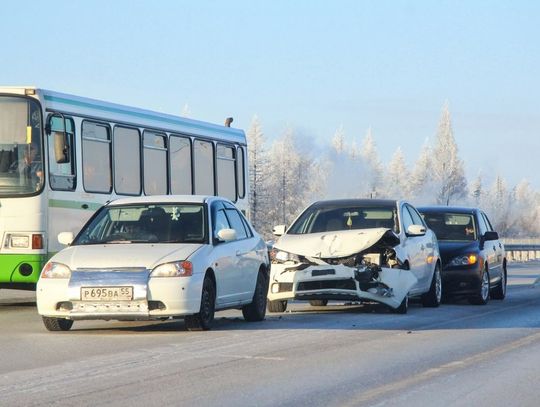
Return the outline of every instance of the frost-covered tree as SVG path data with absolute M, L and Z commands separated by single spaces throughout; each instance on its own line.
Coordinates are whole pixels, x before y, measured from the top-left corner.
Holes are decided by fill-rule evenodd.
M 489 215 L 494 228 L 502 236 L 508 236 L 510 230 L 512 226 L 512 220 L 510 216 L 511 210 L 511 193 L 510 195 L 505 181 L 499 174 L 490 189 L 485 204 L 486 211 Z
M 345 141 L 343 125 L 341 125 L 336 131 L 332 139 L 332 145 L 335 151 L 339 154 L 343 153 L 343 152 L 345 148 Z
M 379 157 L 375 141 L 374 141 L 371 128 L 369 128 L 363 141 L 360 155 L 364 164 L 364 168 L 362 174 L 360 175 L 365 185 L 365 191 L 363 191 L 366 196 L 375 198 L 383 194 L 382 193 L 381 189 L 383 181 L 383 166 Z
M 420 202 L 432 204 L 436 201 L 432 198 L 434 189 L 433 182 L 432 153 L 427 139 L 423 146 L 411 172 L 409 190 L 411 198 Z
M 436 195 L 437 203 L 448 205 L 454 200 L 458 199 L 464 196 L 466 192 L 466 181 L 464 173 L 464 168 L 462 160 L 458 156 L 458 148 L 453 133 L 448 103 L 446 103 L 443 108 L 433 151 L 432 163 L 433 171 L 433 176 L 436 187 Z
M 514 187 L 512 195 L 512 205 L 510 217 L 511 217 L 513 227 L 509 234 L 514 236 L 525 237 L 534 237 L 540 235 L 540 217 L 538 201 L 538 193 L 533 190 L 527 180 L 522 180 Z
M 410 176 L 401 147 L 398 147 L 388 165 L 386 174 L 384 195 L 388 198 L 397 199 L 403 199 L 408 197 L 410 185 Z
M 249 214 L 251 222 L 256 230 L 261 231 L 269 228 L 267 214 L 271 199 L 269 191 L 269 181 L 270 173 L 269 160 L 264 133 L 263 133 L 261 124 L 257 116 L 254 116 L 249 129 L 246 134 L 248 146 L 249 192 L 248 200 L 249 202 Z
M 483 193 L 482 176 L 479 174 L 472 183 L 469 188 L 469 196 L 474 206 L 481 206 L 481 205 L 483 201 Z
M 280 224 L 289 224 L 294 218 L 313 197 L 315 192 L 322 187 L 317 164 L 314 159 L 305 152 L 300 152 L 296 144 L 296 140 L 292 129 L 287 129 L 281 138 L 275 141 L 270 152 L 270 164 L 271 168 L 270 183 L 273 204 L 268 210 L 268 218 L 273 225 Z

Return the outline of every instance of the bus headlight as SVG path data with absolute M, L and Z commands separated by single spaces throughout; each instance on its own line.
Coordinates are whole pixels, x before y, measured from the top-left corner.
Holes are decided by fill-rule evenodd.
M 41 274 L 41 278 L 50 278 L 63 279 L 67 279 L 71 277 L 71 271 L 69 267 L 63 264 L 59 263 L 52 262 L 48 262 L 43 268 Z
M 27 235 L 19 235 L 11 234 L 9 237 L 9 242 L 10 247 L 15 248 L 28 248 L 29 246 L 29 236 Z

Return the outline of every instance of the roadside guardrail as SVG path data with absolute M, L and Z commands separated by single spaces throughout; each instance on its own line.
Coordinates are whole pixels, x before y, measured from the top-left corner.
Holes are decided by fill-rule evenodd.
M 523 262 L 533 260 L 540 260 L 540 243 L 533 243 L 527 242 L 521 243 L 512 241 L 504 244 L 508 261 L 512 261 Z

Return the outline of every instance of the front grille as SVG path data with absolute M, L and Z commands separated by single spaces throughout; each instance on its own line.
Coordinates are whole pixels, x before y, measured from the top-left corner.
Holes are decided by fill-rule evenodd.
M 327 289 L 355 290 L 356 290 L 356 285 L 353 279 L 339 279 L 335 280 L 327 280 L 315 281 L 301 282 L 298 284 L 297 291 L 309 291 Z

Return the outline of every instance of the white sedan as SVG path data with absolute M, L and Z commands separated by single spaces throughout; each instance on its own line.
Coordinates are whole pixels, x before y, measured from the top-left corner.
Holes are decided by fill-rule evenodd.
M 73 233 L 66 232 L 59 234 L 59 242 L 71 245 L 53 256 L 43 269 L 37 285 L 37 306 L 46 328 L 52 331 L 69 330 L 75 320 L 143 320 L 182 317 L 188 330 L 205 330 L 211 327 L 215 309 L 240 308 L 247 321 L 260 321 L 265 317 L 269 262 L 266 245 L 241 213 L 230 201 L 217 197 L 191 196 L 150 196 L 115 200 L 98 210 L 73 240 Z
M 316 202 L 303 211 L 287 231 L 285 225 L 275 226 L 274 233 L 279 237 L 272 250 L 272 260 L 268 299 L 268 307 L 270 312 L 282 312 L 286 310 L 288 300 L 305 300 L 316 306 L 325 306 L 329 300 L 352 301 L 373 301 L 385 304 L 398 313 L 407 313 L 409 296 L 420 296 L 424 306 L 437 307 L 441 301 L 441 270 L 438 246 L 434 233 L 428 229 L 416 209 L 406 202 L 389 200 L 355 199 Z

